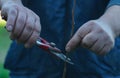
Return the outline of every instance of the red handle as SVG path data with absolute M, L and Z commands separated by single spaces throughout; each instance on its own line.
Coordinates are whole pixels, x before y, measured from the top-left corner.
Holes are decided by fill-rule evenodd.
M 37 45 L 44 50 L 49 52 L 52 51 L 57 52 L 61 52 L 61 50 L 56 47 L 51 46 L 49 42 L 44 39 L 40 37 L 39 37 L 37 41 Z

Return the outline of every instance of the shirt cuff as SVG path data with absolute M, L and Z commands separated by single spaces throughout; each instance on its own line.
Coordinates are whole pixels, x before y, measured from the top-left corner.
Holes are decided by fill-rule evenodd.
M 110 1 L 107 7 L 108 8 L 114 5 L 120 5 L 120 0 L 110 0 Z

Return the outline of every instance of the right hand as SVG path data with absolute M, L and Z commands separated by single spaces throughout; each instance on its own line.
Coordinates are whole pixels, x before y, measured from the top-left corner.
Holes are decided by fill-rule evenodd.
M 6 28 L 9 33 L 10 31 L 10 37 L 12 40 L 16 40 L 17 42 L 24 43 L 25 45 L 25 47 L 30 47 L 34 44 L 35 44 L 36 39 L 39 37 L 41 29 L 40 20 L 39 16 L 34 13 L 34 12 L 29 9 L 25 7 L 21 4 L 13 1 L 9 1 L 5 3 L 2 6 L 1 11 L 1 15 L 5 17 L 7 17 L 7 18 L 6 22 L 7 20 Z

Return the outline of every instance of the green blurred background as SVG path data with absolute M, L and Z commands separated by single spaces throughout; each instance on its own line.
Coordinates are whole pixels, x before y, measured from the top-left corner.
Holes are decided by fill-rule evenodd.
M 5 27 L 6 23 L 5 21 L 1 19 L 1 16 L 0 18 L 0 78 L 8 78 L 8 75 L 9 71 L 4 69 L 3 65 L 6 54 L 8 49 L 11 42 L 11 40 L 9 38 L 9 33 L 5 30 L 4 25 Z

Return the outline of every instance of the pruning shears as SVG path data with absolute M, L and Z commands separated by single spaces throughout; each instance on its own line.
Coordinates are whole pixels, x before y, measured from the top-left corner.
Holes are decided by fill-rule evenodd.
M 46 51 L 47 52 L 48 52 L 54 55 L 64 61 L 70 64 L 74 64 L 71 60 L 70 58 L 63 54 L 61 50 L 60 49 L 56 47 L 55 43 L 52 42 L 50 43 L 44 39 L 40 37 L 36 40 L 36 45 L 40 47 L 38 48 L 40 48 Z

